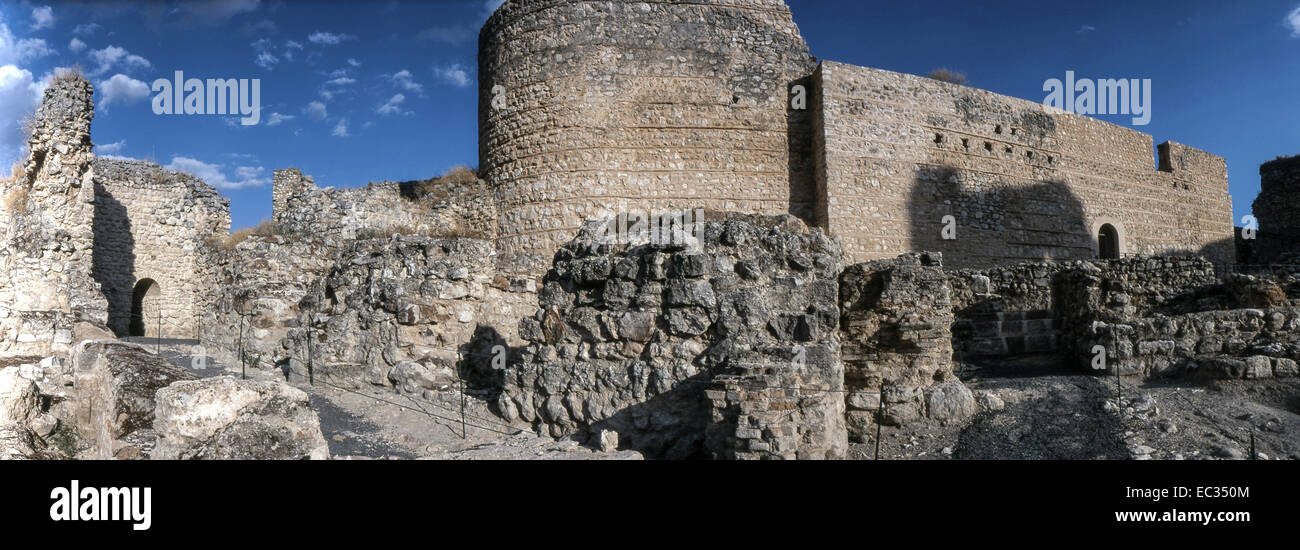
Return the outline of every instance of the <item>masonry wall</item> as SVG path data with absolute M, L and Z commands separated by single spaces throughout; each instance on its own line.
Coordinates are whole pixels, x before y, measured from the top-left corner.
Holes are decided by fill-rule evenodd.
M 1224 159 L 1173 142 L 1160 145 L 1158 170 L 1151 136 L 1090 118 L 1047 109 L 1040 104 L 921 77 L 824 61 L 813 77 L 821 114 L 815 140 L 826 145 L 817 167 L 817 186 L 827 194 L 826 224 L 831 233 L 843 238 L 846 251 L 854 261 L 890 257 L 911 250 L 942 251 L 946 265 L 953 268 L 980 268 L 1023 261 L 1087 259 L 1097 257 L 1097 232 L 1104 223 L 1118 229 L 1121 254 L 1202 254 L 1216 261 L 1232 260 L 1233 223 Z M 942 239 L 943 216 L 955 217 L 956 240 Z
M 229 200 L 221 197 L 213 187 L 188 174 L 167 170 L 148 161 L 94 159 L 94 243 L 93 272 L 108 302 L 108 325 L 119 336 L 138 335 L 157 336 L 161 325 L 161 336 L 171 338 L 198 338 L 202 318 L 210 314 L 200 306 L 210 283 L 202 275 L 211 259 L 206 254 L 206 243 L 226 238 L 230 227 Z M 140 298 L 135 293 L 151 286 L 153 293 Z
M 315 185 L 314 179 L 295 168 L 274 171 L 273 186 L 273 220 L 289 232 L 319 238 L 330 237 L 347 240 L 390 232 L 473 236 L 479 238 L 493 238 L 497 229 L 495 201 L 481 180 L 465 183 L 439 181 L 381 182 L 353 188 L 320 188 Z
M 1300 156 L 1278 158 L 1260 166 L 1261 191 L 1252 204 L 1252 212 L 1259 222 L 1252 263 L 1271 263 L 1280 261 L 1296 264 L 1295 257 L 1300 252 L 1300 203 Z
M 4 211 L 0 213 L 0 301 L 0 356 L 43 356 L 66 352 L 74 340 L 96 330 L 106 322 L 104 299 L 90 269 L 95 246 L 92 225 L 94 195 L 90 127 L 94 112 L 91 84 L 80 78 L 58 79 L 47 88 L 33 118 L 25 158 L 14 179 L 4 186 Z
M 503 254 L 531 254 L 535 270 L 542 272 L 554 251 L 575 234 L 583 219 L 631 210 L 655 212 L 702 209 L 810 216 L 813 197 L 807 141 L 790 137 L 808 124 L 805 116 L 787 116 L 788 86 L 811 73 L 815 65 L 784 1 L 766 0 L 576 2 L 567 0 L 509 0 L 484 24 L 479 41 L 480 168 L 499 201 L 501 233 L 497 245 Z

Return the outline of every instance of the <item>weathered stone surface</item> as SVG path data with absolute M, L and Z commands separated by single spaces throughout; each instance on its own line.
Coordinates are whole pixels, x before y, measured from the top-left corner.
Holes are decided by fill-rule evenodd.
M 222 376 L 208 379 L 177 382 L 158 391 L 154 425 L 157 435 L 157 444 L 153 452 L 153 459 L 258 459 L 262 460 L 329 459 L 329 453 L 316 413 L 312 410 L 306 393 L 283 383 L 251 381 Z
M 927 415 L 931 420 L 942 423 L 960 422 L 965 420 L 975 413 L 978 409 L 974 396 L 968 388 L 958 380 L 952 380 L 935 385 L 926 391 L 926 406 Z
M 169 363 L 140 345 L 109 340 L 93 340 L 80 343 L 74 351 L 72 359 L 74 386 L 73 424 L 80 439 L 90 446 L 82 455 L 87 458 L 107 459 L 116 455 L 122 445 L 119 441 L 135 431 L 153 429 L 155 417 L 155 396 L 159 390 L 175 382 L 196 379 L 197 375 Z
M 521 322 L 520 333 L 530 341 L 507 371 L 498 407 L 509 421 L 523 420 L 556 437 L 577 434 L 584 440 L 595 440 L 603 430 L 617 431 L 621 447 L 639 450 L 652 457 L 785 458 L 833 458 L 843 456 L 845 445 L 842 381 L 835 305 L 840 254 L 836 241 L 788 216 L 770 217 L 718 214 L 688 230 L 699 239 L 695 244 L 608 239 L 607 221 L 588 221 L 577 238 L 562 247 L 540 293 L 538 314 Z M 736 276 L 737 265 L 751 265 L 748 277 Z
M 34 451 L 32 447 L 36 437 L 32 424 L 40 414 L 38 389 L 34 382 L 21 376 L 18 367 L 7 367 L 0 370 L 0 460 L 29 458 L 33 457 Z

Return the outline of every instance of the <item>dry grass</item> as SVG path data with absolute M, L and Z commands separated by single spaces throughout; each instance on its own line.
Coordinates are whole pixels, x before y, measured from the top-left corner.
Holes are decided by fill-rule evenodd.
M 965 74 L 951 70 L 947 68 L 941 67 L 930 72 L 927 76 L 932 79 L 944 82 L 961 85 L 966 83 L 967 79 Z
M 469 185 L 475 184 L 479 178 L 476 168 L 465 166 L 456 166 L 449 170 L 441 176 L 420 182 L 417 186 L 419 196 L 422 197 L 438 191 L 441 188 Z
M 256 226 L 240 229 L 233 232 L 223 240 L 215 243 L 209 242 L 219 248 L 228 251 L 234 249 L 237 245 L 251 237 L 256 236 L 263 237 L 278 236 L 291 236 L 292 232 L 279 224 L 270 220 L 264 220 Z
M 56 71 L 51 80 L 50 86 L 65 82 L 85 82 L 87 81 L 83 74 L 82 68 L 78 65 L 68 68 L 64 68 Z
M 26 185 L 18 185 L 8 189 L 3 199 L 3 205 L 6 212 L 13 213 L 25 213 L 28 188 Z

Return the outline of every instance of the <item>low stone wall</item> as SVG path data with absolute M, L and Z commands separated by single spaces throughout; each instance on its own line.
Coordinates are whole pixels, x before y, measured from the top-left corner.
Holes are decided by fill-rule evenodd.
M 846 452 L 836 300 L 842 257 L 838 243 L 790 216 L 765 217 L 729 214 L 712 216 L 693 227 L 699 245 L 671 242 L 634 243 L 604 241 L 604 222 L 590 222 L 558 252 L 539 296 L 540 311 L 520 323 L 521 336 L 529 342 L 507 372 L 498 407 L 508 421 L 522 420 L 551 435 L 594 438 L 604 430 L 616 430 L 620 444 L 654 457 L 779 458 L 839 458 Z
M 1061 321 L 1054 302 L 1056 287 L 1054 282 L 1060 273 L 1077 267 L 1082 262 L 1033 262 L 985 270 L 963 270 L 950 272 L 948 278 L 953 290 L 953 308 L 957 318 L 953 326 L 954 350 L 960 357 L 993 356 L 1053 352 L 1059 348 Z
M 1078 343 L 1085 351 L 1097 346 L 1105 349 L 1105 362 L 1100 364 L 1104 372 L 1146 378 L 1192 375 L 1211 378 L 1265 378 L 1274 376 L 1287 377 L 1296 375 L 1295 350 L 1300 341 L 1300 308 L 1289 307 L 1263 310 L 1247 309 L 1202 312 L 1172 317 L 1141 318 L 1122 323 L 1094 322 Z

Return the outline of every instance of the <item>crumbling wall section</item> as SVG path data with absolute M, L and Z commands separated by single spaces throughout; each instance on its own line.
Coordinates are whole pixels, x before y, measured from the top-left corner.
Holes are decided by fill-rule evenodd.
M 433 388 L 431 374 L 461 378 L 477 386 L 500 386 L 500 371 L 505 368 L 506 348 L 521 343 L 517 332 L 518 320 L 536 310 L 536 282 L 532 279 L 500 275 L 494 270 L 495 252 L 489 241 L 462 238 L 442 239 L 418 236 L 396 237 L 353 242 L 342 248 L 324 274 L 310 285 L 302 299 L 296 304 L 297 316 L 286 334 L 275 360 L 289 366 L 294 376 L 311 377 L 349 386 L 365 383 L 394 386 L 419 393 Z M 494 362 L 494 347 L 501 358 Z
M 1259 263 L 1270 263 L 1282 261 L 1292 264 L 1300 252 L 1300 203 L 1300 156 L 1282 157 L 1260 165 L 1261 191 L 1252 204 L 1252 211 L 1258 222 L 1258 230 L 1254 245 L 1254 262 Z
M 528 343 L 506 374 L 498 406 L 506 420 L 522 420 L 553 436 L 597 437 L 603 429 L 618 432 L 620 444 L 658 457 L 775 458 L 836 458 L 844 456 L 847 435 L 843 428 L 842 369 L 839 356 L 837 296 L 841 255 L 838 243 L 790 216 L 765 217 L 729 214 L 710 217 L 683 230 L 683 239 L 645 239 L 641 232 L 610 240 L 609 220 L 587 222 L 577 237 L 559 250 L 539 296 L 539 311 L 520 322 L 520 334 Z
M 313 179 L 294 168 L 275 171 L 273 179 L 273 221 L 295 234 L 347 240 L 397 233 L 445 236 L 465 236 L 488 239 L 496 236 L 497 226 L 494 198 L 484 182 L 475 178 L 471 181 L 447 178 L 425 181 L 371 183 L 365 187 L 345 188 L 318 188 Z
M 939 257 L 928 253 L 905 254 L 893 260 L 878 260 L 850 266 L 841 274 L 839 299 L 844 362 L 848 430 L 855 439 L 863 440 L 872 434 L 877 421 L 890 425 L 910 424 L 925 418 L 942 422 L 956 419 L 953 412 L 963 417 L 971 412 L 973 402 L 961 403 L 954 411 L 947 407 L 946 384 L 961 386 L 953 371 L 953 350 L 951 328 L 953 324 L 953 293 Z M 970 395 L 963 385 L 953 399 Z
M 0 249 L 0 348 L 0 355 L 41 357 L 66 353 L 74 340 L 105 325 L 107 304 L 92 273 L 94 196 L 90 126 L 94 113 L 91 84 L 80 78 L 56 78 L 46 90 L 32 120 L 25 159 L 15 179 L 6 185 Z

